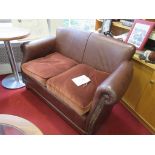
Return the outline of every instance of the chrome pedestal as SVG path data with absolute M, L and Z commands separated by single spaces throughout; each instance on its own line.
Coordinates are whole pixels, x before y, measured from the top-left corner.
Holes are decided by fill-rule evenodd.
M 22 82 L 22 78 L 21 76 L 18 72 L 18 70 L 14 55 L 12 48 L 9 41 L 4 41 L 4 42 L 7 52 L 10 63 L 13 73 L 12 75 L 9 75 L 5 77 L 2 81 L 2 86 L 9 89 L 15 89 L 20 88 L 25 86 L 26 85 Z
M 24 87 L 25 85 L 22 80 L 22 77 L 19 73 L 19 78 L 18 82 L 13 74 L 6 76 L 2 81 L 2 85 L 6 88 L 11 89 L 15 89 Z

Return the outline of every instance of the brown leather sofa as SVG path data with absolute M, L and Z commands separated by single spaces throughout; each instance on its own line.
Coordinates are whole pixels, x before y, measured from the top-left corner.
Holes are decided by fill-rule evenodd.
M 57 30 L 55 37 L 50 37 L 22 44 L 21 48 L 23 52 L 22 71 L 23 80 L 26 84 L 27 88 L 31 89 L 35 92 L 47 103 L 55 110 L 66 120 L 83 134 L 92 134 L 104 119 L 105 120 L 110 113 L 113 107 L 121 98 L 124 93 L 127 89 L 132 77 L 132 66 L 131 59 L 135 51 L 135 47 L 129 44 L 124 43 L 111 38 L 105 37 L 104 35 L 91 32 L 87 32 L 71 29 L 65 29 L 61 28 Z M 77 86 L 73 83 L 72 79 L 81 75 L 87 75 L 91 80 L 87 85 Z

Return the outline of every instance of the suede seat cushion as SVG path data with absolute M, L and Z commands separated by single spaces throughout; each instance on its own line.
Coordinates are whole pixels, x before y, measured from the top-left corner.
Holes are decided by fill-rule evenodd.
M 90 109 L 94 94 L 98 85 L 102 82 L 107 78 L 109 74 L 105 72 L 97 70 L 85 64 L 79 64 L 68 70 L 67 71 L 60 74 L 59 75 L 49 79 L 46 83 L 48 91 L 53 95 L 60 101 L 67 105 L 75 111 L 80 115 L 83 115 L 90 110 Z M 81 75 L 85 75 L 91 79 L 91 83 L 90 81 L 87 85 L 77 86 L 73 83 L 72 79 Z
M 45 84 L 47 80 L 48 79 L 61 73 L 67 70 L 75 65 L 77 65 L 77 62 L 72 59 L 69 58 L 57 52 L 50 54 L 44 57 L 40 58 L 27 62 L 22 65 L 22 69 L 23 71 L 24 72 L 38 81 L 44 85 L 46 85 Z

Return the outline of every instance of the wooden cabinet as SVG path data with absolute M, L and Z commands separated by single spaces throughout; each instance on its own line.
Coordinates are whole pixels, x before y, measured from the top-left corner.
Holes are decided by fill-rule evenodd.
M 121 23 L 119 22 L 112 22 L 111 29 L 112 34 L 116 36 L 119 35 L 120 35 L 124 33 L 129 32 L 130 28 L 131 27 L 125 26 Z M 95 29 L 97 32 L 100 28 L 101 29 L 103 23 L 103 19 L 96 19 Z
M 120 35 L 124 33 L 126 33 L 130 31 L 131 27 L 126 26 L 121 23 L 122 22 L 117 21 L 113 21 L 111 27 L 111 31 L 114 36 L 116 36 Z M 101 30 L 101 28 L 103 21 L 102 19 L 96 19 L 95 29 L 97 32 L 100 28 Z M 149 37 L 149 39 L 155 40 L 155 29 L 154 29 Z M 155 19 L 148 19 L 148 21 L 150 21 L 155 22 Z
M 148 84 L 147 83 L 147 87 L 146 87 L 144 92 L 140 100 L 138 106 L 137 104 L 136 109 L 137 113 L 138 113 L 145 118 L 145 120 L 154 130 L 155 132 L 155 72 L 154 72 Z
M 147 127 L 153 132 L 151 133 L 155 133 L 155 65 L 146 63 L 143 61 L 139 60 L 138 56 L 135 53 L 134 59 L 133 57 L 134 71 L 133 77 L 128 89 L 122 99 L 124 103 L 125 106 Z
M 97 32 L 99 28 L 100 29 L 102 26 L 102 24 L 103 20 L 97 19 L 96 20 L 95 29 Z
M 117 36 L 122 34 L 125 33 L 129 32 L 131 27 L 125 26 L 121 23 L 119 22 L 112 22 L 111 30 L 113 35 Z
M 151 70 L 146 68 L 146 66 L 142 65 L 141 64 L 141 63 L 134 61 L 133 60 L 134 67 L 134 71 L 132 80 L 127 91 L 124 96 L 124 98 L 125 102 L 130 103 L 131 108 L 135 110 L 136 106 L 140 99 L 147 85 L 148 84 L 151 77 L 152 72 L 151 71 Z

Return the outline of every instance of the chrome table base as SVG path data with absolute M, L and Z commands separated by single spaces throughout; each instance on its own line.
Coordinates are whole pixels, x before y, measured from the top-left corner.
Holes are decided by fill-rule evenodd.
M 25 85 L 22 81 L 21 73 L 20 75 L 18 72 L 18 70 L 14 55 L 12 48 L 9 41 L 4 41 L 4 42 L 7 52 L 10 63 L 13 73 L 13 74 L 10 75 L 6 77 L 2 80 L 2 86 L 9 89 L 15 89 L 24 87 Z
M 19 73 L 19 81 L 16 80 L 14 75 L 13 74 L 6 76 L 2 81 L 3 88 L 4 87 L 10 89 L 15 89 L 24 87 L 25 85 L 22 80 L 22 77 Z

